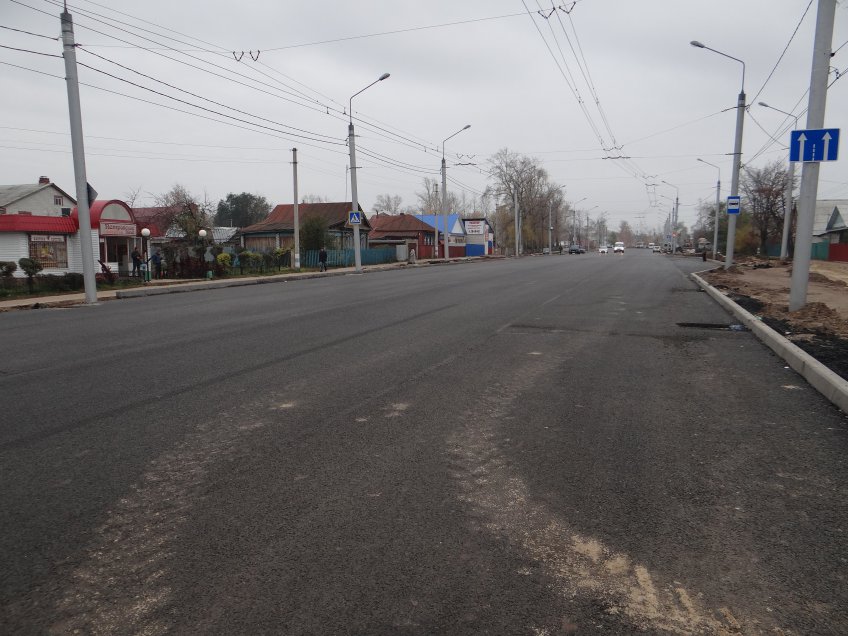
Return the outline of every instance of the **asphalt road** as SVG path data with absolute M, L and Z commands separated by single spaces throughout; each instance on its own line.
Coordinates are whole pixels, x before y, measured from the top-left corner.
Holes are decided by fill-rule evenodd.
M 848 420 L 747 332 L 706 327 L 735 322 L 685 276 L 703 263 L 630 249 L 624 256 L 588 254 L 409 269 L 108 302 L 98 306 L 0 313 L 0 632 L 20 634 L 560 634 L 565 633 L 848 634 L 848 465 Z

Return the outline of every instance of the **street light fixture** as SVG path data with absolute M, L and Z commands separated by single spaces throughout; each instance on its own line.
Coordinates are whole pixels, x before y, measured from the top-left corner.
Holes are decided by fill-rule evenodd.
M 782 237 L 780 258 L 784 260 L 788 258 L 788 243 L 791 230 L 792 200 L 793 183 L 795 174 L 795 162 L 790 160 L 788 170 L 788 175 L 787 184 L 784 196 L 785 208 L 783 233 Z M 798 131 L 798 125 L 799 117 L 793 114 L 774 107 L 769 105 L 764 102 L 757 102 L 760 106 L 774 110 L 794 119 L 795 123 L 794 129 Z
M 745 75 L 745 63 L 741 60 L 706 46 L 698 41 L 690 41 L 691 46 L 708 50 L 738 62 L 742 65 L 742 82 L 737 101 L 737 112 L 731 183 L 731 196 L 737 196 L 738 192 L 741 163 L 742 140 L 744 123 L 745 101 L 744 83 Z M 735 241 L 737 214 L 728 214 L 727 244 L 724 269 L 732 267 Z
M 442 145 L 441 175 L 442 179 L 442 197 L 441 208 L 444 224 L 444 261 L 449 260 L 449 234 L 447 204 L 446 171 L 445 146 L 445 142 L 455 136 L 472 126 L 468 124 L 461 129 L 443 140 Z M 437 252 L 438 246 L 438 221 L 436 220 L 434 224 L 436 229 L 434 248 Z
M 352 118 L 352 99 L 375 84 L 390 77 L 390 73 L 383 73 L 379 78 L 351 96 L 349 100 L 349 137 L 348 141 L 350 157 L 350 172 L 352 205 L 351 206 L 354 212 L 359 212 L 356 172 L 355 147 L 355 139 L 354 126 Z M 361 263 L 360 238 L 359 228 L 359 224 L 353 224 L 354 236 L 355 271 L 360 274 L 362 270 Z
M 713 257 L 715 258 L 718 243 L 719 219 L 720 201 L 720 190 L 721 186 L 720 175 L 720 168 L 716 165 L 699 158 L 696 160 L 713 167 L 717 169 L 718 177 L 717 175 L 716 196 L 716 207 L 714 223 Z
M 142 252 L 146 257 L 149 249 L 149 237 L 151 233 L 148 228 L 144 228 L 141 230 L 142 240 Z M 149 263 L 149 257 L 147 257 L 143 263 L 144 271 L 143 269 L 144 279 L 146 283 L 150 280 Z M 145 241 L 147 244 L 145 247 Z

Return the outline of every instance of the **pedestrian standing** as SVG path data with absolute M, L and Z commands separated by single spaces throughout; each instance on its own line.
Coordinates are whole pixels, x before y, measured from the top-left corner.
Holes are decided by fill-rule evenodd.
M 319 252 L 319 271 L 323 272 L 327 271 L 327 261 L 328 255 L 324 245 L 322 246 Z
M 154 278 L 160 279 L 162 275 L 162 258 L 159 250 L 157 250 L 152 256 L 150 260 L 153 266 L 153 270 Z
M 135 277 L 140 276 L 141 268 L 142 257 L 138 247 L 134 247 L 133 251 L 131 252 L 132 266 L 131 276 Z

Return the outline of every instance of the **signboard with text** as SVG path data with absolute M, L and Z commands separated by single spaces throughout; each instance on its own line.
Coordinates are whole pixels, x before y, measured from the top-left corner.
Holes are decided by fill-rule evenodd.
M 136 228 L 135 224 L 118 222 L 101 222 L 100 225 L 99 232 L 101 236 L 119 236 L 132 237 L 136 236 Z

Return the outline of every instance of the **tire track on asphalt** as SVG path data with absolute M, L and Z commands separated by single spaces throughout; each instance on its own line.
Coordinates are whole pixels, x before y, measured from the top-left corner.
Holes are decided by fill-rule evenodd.
M 498 383 L 479 393 L 485 397 L 481 402 L 470 405 L 457 420 L 462 423 L 448 442 L 461 499 L 472 511 L 471 518 L 482 518 L 485 529 L 514 543 L 540 565 L 559 587 L 559 592 L 566 600 L 588 595 L 599 601 L 608 614 L 626 617 L 638 630 L 660 630 L 678 634 L 710 634 L 725 635 L 741 633 L 740 623 L 726 607 L 712 611 L 700 605 L 699 594 L 690 592 L 677 582 L 659 583 L 649 570 L 626 554 L 615 553 L 595 538 L 583 535 L 543 504 L 534 500 L 527 484 L 511 466 L 507 454 L 500 448 L 511 441 L 501 435 L 496 423 L 515 418 L 515 406 L 524 391 L 529 390 L 540 376 L 551 373 L 560 361 L 549 355 L 529 356 L 520 369 L 513 369 L 509 383 Z M 564 617 L 564 621 L 574 623 L 575 617 Z

